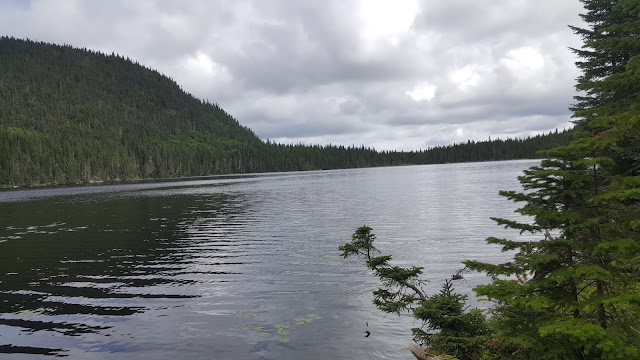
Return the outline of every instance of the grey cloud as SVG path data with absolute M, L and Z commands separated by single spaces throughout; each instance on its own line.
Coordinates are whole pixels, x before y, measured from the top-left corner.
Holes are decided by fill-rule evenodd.
M 359 101 L 351 100 L 347 100 L 339 104 L 339 106 L 340 112 L 345 115 L 353 115 L 358 113 L 362 111 L 363 110 L 363 106 Z
M 439 1 L 435 0 L 424 0 L 420 2 L 421 10 L 413 25 L 418 29 L 434 29 L 454 39 L 462 39 L 465 43 L 481 41 L 489 41 L 494 43 L 514 37 L 523 40 L 522 33 L 530 37 L 534 37 L 566 30 L 567 25 L 579 25 L 581 21 L 578 14 L 583 10 L 578 1 L 540 0 L 528 3 L 506 0 L 490 0 L 486 1 L 462 0 Z
M 364 123 L 357 121 L 345 121 L 341 118 L 330 117 L 326 117 L 320 114 L 302 119 L 295 117 L 298 121 L 294 120 L 284 121 L 280 118 L 275 118 L 260 112 L 249 111 L 242 114 L 249 118 L 258 119 L 249 126 L 263 138 L 275 139 L 273 138 L 303 138 L 316 136 L 320 134 L 327 136 L 343 134 L 352 134 L 367 131 L 368 127 Z

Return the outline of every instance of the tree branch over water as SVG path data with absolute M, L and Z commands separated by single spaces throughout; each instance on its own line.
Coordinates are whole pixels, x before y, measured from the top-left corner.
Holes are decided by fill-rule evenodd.
M 373 292 L 374 298 L 373 303 L 381 310 L 388 313 L 412 312 L 415 318 L 422 321 L 423 327 L 411 329 L 416 343 L 427 345 L 428 349 L 438 354 L 454 355 L 459 359 L 474 359 L 487 339 L 488 330 L 485 318 L 478 309 L 465 312 L 467 295 L 455 294 L 452 281 L 462 279 L 463 267 L 450 280 L 446 280 L 438 294 L 428 296 L 421 287 L 426 281 L 419 278 L 423 271 L 422 267 L 405 268 L 391 265 L 392 255 L 372 256 L 379 251 L 372 245 L 376 237 L 369 226 L 363 226 L 358 228 L 352 236 L 352 241 L 338 247 L 345 259 L 353 256 L 364 258 L 367 267 L 379 277 L 383 286 Z

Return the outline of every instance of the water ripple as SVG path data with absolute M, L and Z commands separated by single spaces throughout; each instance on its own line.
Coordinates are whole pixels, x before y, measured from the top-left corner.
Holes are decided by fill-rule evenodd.
M 144 357 L 198 359 L 365 358 L 394 359 L 407 352 L 411 327 L 417 326 L 410 316 L 387 317 L 373 307 L 371 291 L 380 285 L 359 260 L 341 260 L 336 247 L 347 241 L 357 226 L 370 225 L 378 236 L 377 247 L 392 255 L 399 266 L 424 265 L 428 291 L 437 291 L 442 281 L 458 269 L 462 260 L 504 261 L 511 256 L 483 243 L 487 236 L 514 236 L 490 222 L 489 216 L 513 217 L 514 206 L 497 196 L 498 191 L 518 188 L 516 176 L 533 161 L 348 170 L 198 179 L 169 182 L 9 191 L 0 194 L 0 353 L 83 358 L 128 359 Z M 470 274 L 458 290 L 471 295 L 471 287 L 487 280 L 479 274 Z M 364 338 L 364 330 L 372 332 L 371 338 Z

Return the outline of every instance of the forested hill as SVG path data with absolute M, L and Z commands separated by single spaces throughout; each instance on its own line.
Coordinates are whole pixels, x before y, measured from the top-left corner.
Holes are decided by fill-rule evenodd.
M 233 173 L 302 170 L 513 159 L 534 157 L 537 150 L 568 143 L 570 133 L 558 132 L 523 140 L 515 139 L 462 144 L 411 152 L 380 152 L 364 147 L 281 145 L 264 142 L 217 105 L 201 101 L 186 93 L 172 80 L 127 58 L 65 46 L 1 37 L 0 42 L 0 187 L 23 185 L 80 183 L 103 180 L 108 181 Z
M 147 177 L 163 177 L 204 174 L 220 171 L 220 166 L 213 160 L 227 158 L 239 148 L 261 145 L 260 140 L 248 129 L 243 127 L 221 108 L 212 104 L 206 104 L 187 94 L 171 79 L 122 57 L 55 45 L 19 40 L 3 37 L 0 43 L 0 184 L 69 183 L 92 179 L 114 180 Z

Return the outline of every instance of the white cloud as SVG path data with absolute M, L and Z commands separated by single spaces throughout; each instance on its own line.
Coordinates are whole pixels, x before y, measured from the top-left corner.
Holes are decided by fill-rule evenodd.
M 207 98 L 209 93 L 217 91 L 222 91 L 231 85 L 233 79 L 225 65 L 214 62 L 210 56 L 200 51 L 195 54 L 186 56 L 170 71 L 173 75 L 175 80 L 186 90 L 196 96 L 204 99 Z
M 477 86 L 481 79 L 481 74 L 478 68 L 471 65 L 467 65 L 463 67 L 455 70 L 451 73 L 450 78 L 459 89 L 463 91 L 469 90 L 473 87 Z
M 413 87 L 411 90 L 405 92 L 405 94 L 415 101 L 417 102 L 426 100 L 431 101 L 434 97 L 436 93 L 437 87 L 431 84 L 427 83 L 423 83 Z
M 398 40 L 393 38 L 409 31 L 418 12 L 418 5 L 416 1 L 412 0 L 395 1 L 383 0 L 359 0 L 359 16 L 362 26 L 360 30 L 366 40 L 373 42 L 387 38 L 396 41 Z
M 500 62 L 509 69 L 512 74 L 517 77 L 528 77 L 534 75 L 544 67 L 545 63 L 543 55 L 537 50 L 531 47 L 522 47 L 516 49 L 510 50 L 504 58 L 500 59 Z

